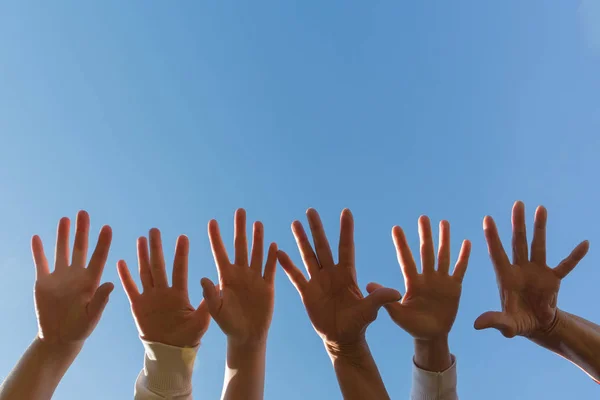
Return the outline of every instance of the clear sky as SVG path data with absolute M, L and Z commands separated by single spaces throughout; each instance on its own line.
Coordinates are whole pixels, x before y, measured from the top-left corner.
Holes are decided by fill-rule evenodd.
M 471 325 L 480 313 L 500 306 L 481 226 L 485 214 L 496 217 L 503 239 L 510 240 L 510 210 L 514 200 L 525 200 L 530 224 L 537 203 L 549 209 L 549 261 L 556 264 L 582 239 L 591 240 L 591 252 L 563 284 L 558 306 L 598 322 L 597 292 L 600 281 L 600 191 L 598 187 L 600 143 L 600 10 L 597 0 L 472 1 L 280 1 L 246 2 L 166 1 L 38 2 L 12 1 L 0 4 L 0 294 L 1 338 L 0 377 L 7 374 L 37 332 L 32 300 L 34 272 L 29 249 L 30 236 L 37 232 L 51 250 L 58 218 L 89 210 L 95 235 L 103 223 L 112 225 L 115 239 L 104 278 L 117 284 L 103 319 L 57 390 L 55 399 L 116 399 L 131 398 L 144 353 L 114 266 L 120 257 L 135 265 L 135 239 L 155 226 L 162 230 L 167 254 L 172 254 L 177 234 L 186 233 L 191 239 L 190 290 L 193 304 L 201 300 L 200 277 L 217 278 L 206 234 L 206 222 L 217 217 L 231 249 L 233 210 L 245 206 L 249 219 L 263 220 L 267 241 L 275 241 L 301 263 L 289 227 L 293 219 L 303 219 L 306 208 L 315 207 L 321 214 L 333 245 L 337 246 L 339 212 L 349 206 L 355 215 L 358 277 L 362 289 L 371 280 L 404 290 L 390 235 L 393 224 L 404 226 L 414 251 L 418 249 L 417 218 L 422 214 L 451 221 L 454 257 L 464 237 L 474 244 L 459 314 L 451 336 L 451 349 L 458 357 L 459 393 L 463 399 L 597 399 L 598 387 L 573 365 L 523 339 L 505 339 L 496 331 L 476 332 Z M 276 286 L 276 307 L 268 345 L 266 399 L 341 399 L 332 367 L 295 290 L 279 268 Z M 407 398 L 410 387 L 412 342 L 382 311 L 367 333 L 370 345 L 392 399 Z M 194 374 L 195 399 L 216 399 L 221 391 L 225 350 L 224 336 L 214 323 L 203 339 Z

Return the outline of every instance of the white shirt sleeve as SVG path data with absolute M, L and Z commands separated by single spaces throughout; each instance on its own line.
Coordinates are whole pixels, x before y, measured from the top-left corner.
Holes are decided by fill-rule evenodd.
M 134 400 L 192 400 L 192 385 L 191 381 L 194 363 L 199 346 L 192 348 L 184 348 L 167 345 L 159 343 L 149 342 L 142 340 L 145 349 L 144 366 L 143 370 L 139 374 L 135 384 L 134 395 Z
M 413 377 L 411 395 L 411 400 L 458 400 L 457 387 L 457 382 L 456 359 L 452 354 L 452 365 L 446 370 L 442 372 L 432 372 L 421 369 L 416 366 L 413 360 Z

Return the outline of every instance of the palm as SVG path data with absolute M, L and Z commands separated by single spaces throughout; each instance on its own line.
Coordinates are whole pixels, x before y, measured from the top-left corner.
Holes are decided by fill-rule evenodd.
M 416 339 L 429 340 L 440 338 L 447 336 L 451 329 L 457 314 L 462 287 L 462 281 L 466 272 L 471 247 L 470 242 L 464 240 L 453 274 L 449 275 L 450 257 L 450 229 L 448 221 L 441 221 L 440 226 L 440 240 L 438 256 L 438 268 L 435 270 L 435 255 L 430 223 L 429 219 L 424 216 L 419 219 L 419 230 L 421 246 L 421 253 L 422 273 L 418 274 L 417 267 L 403 231 L 399 226 L 394 227 L 392 233 L 407 289 L 405 294 L 400 302 L 387 305 L 386 308 L 394 322 Z M 382 286 L 378 284 L 372 283 L 367 286 L 367 291 L 373 291 Z
M 513 208 L 513 263 L 510 262 L 503 248 L 493 219 L 487 216 L 484 222 L 484 229 L 491 259 L 494 265 L 500 294 L 502 312 L 485 312 L 475 322 L 476 329 L 497 328 L 505 337 L 513 337 L 517 335 L 529 337 L 542 334 L 551 329 L 557 314 L 557 299 L 561 281 L 577 264 L 586 254 L 588 247 L 587 242 L 583 242 L 574 249 L 572 253 L 555 268 L 548 267 L 546 263 L 546 249 L 545 244 L 547 213 L 544 207 L 540 207 L 536 210 L 534 235 L 531 247 L 531 256 L 529 256 L 526 234 L 524 204 L 518 201 Z
M 150 254 L 148 250 L 148 240 L 144 237 L 139 238 L 137 243 L 139 270 L 144 293 L 139 292 L 124 261 L 119 261 L 118 269 L 122 284 L 130 301 L 133 316 L 141 338 L 147 341 L 160 343 L 180 347 L 196 347 L 209 326 L 210 318 L 207 308 L 204 302 L 196 309 L 190 304 L 187 286 L 189 242 L 187 236 L 180 236 L 177 241 L 173 266 L 172 285 L 169 286 L 167 277 L 160 233 L 159 229 L 152 229 L 149 234 L 150 240 Z
M 263 273 L 263 247 L 264 235 L 262 223 L 258 222 L 254 223 L 252 247 L 250 261 L 248 261 L 248 245 L 246 237 L 246 215 L 244 209 L 238 209 L 235 215 L 235 263 L 230 262 L 222 240 L 217 222 L 213 220 L 208 224 L 209 236 L 213 253 L 219 276 L 219 287 L 215 286 L 208 278 L 203 278 L 201 282 L 204 290 L 204 296 L 212 316 L 228 338 L 240 344 L 262 343 L 266 340 L 272 317 L 274 305 L 274 281 L 276 265 L 276 255 L 277 249 L 274 242 L 270 246 Z
M 90 335 L 98 321 L 92 319 L 88 312 L 88 305 L 96 292 L 97 285 L 85 269 L 74 269 L 67 272 L 58 272 L 42 277 L 36 281 L 34 291 L 35 305 L 39 323 L 40 331 L 43 337 L 52 337 L 57 339 L 60 343 L 84 340 Z
M 414 283 L 407 291 L 401 301 L 402 312 L 406 314 L 406 319 L 401 321 L 405 323 L 400 326 L 415 338 L 427 338 L 439 336 L 449 332 L 455 320 L 458 309 L 461 292 L 461 286 L 460 282 L 445 280 L 434 277 L 433 282 L 428 282 L 420 276 L 422 282 Z
M 70 221 L 66 218 L 61 219 L 58 229 L 54 272 L 50 273 L 41 240 L 37 235 L 32 238 L 32 250 L 36 267 L 37 277 L 34 289 L 34 299 L 39 328 L 39 338 L 51 343 L 60 343 L 83 342 L 92 332 L 98 323 L 113 287 L 112 283 L 99 284 L 110 246 L 112 235 L 110 227 L 102 227 L 96 248 L 87 268 L 86 264 L 88 245 L 89 215 L 82 210 L 77 217 L 77 227 L 74 247 L 71 260 L 69 260 L 69 237 Z
M 186 293 L 169 288 L 163 288 L 141 294 L 132 305 L 132 311 L 141 337 L 146 340 L 154 342 L 170 344 L 183 347 L 191 343 L 198 343 L 210 324 L 208 318 L 198 318 L 194 308 L 190 303 Z
M 269 327 L 274 305 L 274 294 L 273 287 L 267 284 L 262 276 L 255 274 L 248 268 L 240 268 L 239 272 L 223 278 L 222 287 L 222 306 L 217 313 L 213 316 L 226 335 L 231 335 L 235 337 L 243 337 L 246 333 L 251 337 L 266 337 L 265 327 Z
M 315 245 L 316 253 L 312 248 L 302 225 L 296 221 L 292 227 L 295 238 L 306 268 L 310 276 L 310 280 L 306 279 L 302 273 L 293 263 L 287 254 L 281 251 L 278 254 L 279 260 L 286 273 L 300 294 L 314 328 L 324 341 L 333 345 L 341 345 L 350 344 L 362 340 L 369 324 L 374 321 L 381 306 L 399 299 L 399 293 L 392 289 L 383 288 L 365 298 L 357 285 L 354 259 L 353 220 L 349 210 L 344 210 L 341 218 L 339 256 L 339 263 L 335 264 L 331 252 L 321 221 L 315 210 L 310 209 L 307 213 Z

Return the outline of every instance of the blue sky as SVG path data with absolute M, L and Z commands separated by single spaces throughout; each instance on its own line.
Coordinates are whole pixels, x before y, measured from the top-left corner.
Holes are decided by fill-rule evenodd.
M 363 287 L 370 281 L 404 289 L 389 231 L 395 223 L 404 227 L 414 250 L 418 249 L 417 218 L 422 214 L 451 221 L 455 257 L 463 237 L 474 242 L 459 315 L 451 335 L 451 347 L 459 362 L 459 393 L 463 399 L 597 398 L 597 386 L 570 363 L 521 339 L 506 340 L 497 332 L 475 332 L 471 324 L 480 313 L 500 306 L 481 227 L 484 214 L 496 217 L 503 239 L 510 239 L 510 210 L 514 199 L 525 200 L 530 223 L 537 203 L 549 208 L 549 261 L 556 263 L 582 239 L 591 240 L 591 253 L 563 283 L 558 306 L 598 322 L 600 314 L 594 299 L 600 279 L 598 243 L 600 150 L 600 8 L 594 0 L 406 2 L 380 1 L 266 2 L 111 1 L 3 2 L 0 6 L 0 187 L 3 201 L 0 210 L 0 313 L 3 321 L 0 377 L 7 374 L 37 332 L 31 293 L 35 275 L 29 252 L 29 237 L 37 232 L 51 249 L 58 218 L 88 209 L 95 234 L 103 223 L 114 227 L 114 243 L 104 279 L 118 284 L 102 320 L 55 394 L 57 399 L 108 399 L 130 398 L 143 355 L 126 297 L 118 283 L 115 265 L 119 257 L 135 264 L 135 239 L 155 226 L 162 230 L 167 254 L 172 254 L 177 234 L 186 233 L 191 239 L 190 290 L 193 304 L 201 301 L 200 277 L 216 277 L 205 228 L 210 218 L 218 218 L 224 234 L 231 236 L 234 209 L 245 206 L 250 218 L 264 221 L 267 241 L 275 241 L 300 262 L 289 227 L 310 206 L 318 209 L 336 247 L 339 212 L 349 206 L 355 215 L 359 284 Z M 276 286 L 276 309 L 269 337 L 266 399 L 341 399 L 331 365 L 294 289 L 279 269 Z M 368 332 L 369 342 L 392 399 L 407 398 L 410 387 L 412 342 L 382 311 Z M 217 399 L 221 389 L 225 351 L 225 338 L 214 323 L 203 340 L 194 375 L 194 398 Z

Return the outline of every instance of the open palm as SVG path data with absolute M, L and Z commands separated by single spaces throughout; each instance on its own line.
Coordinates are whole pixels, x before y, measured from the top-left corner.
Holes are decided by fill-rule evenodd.
M 36 281 L 34 291 L 36 313 L 38 318 L 39 336 L 45 342 L 54 344 L 81 343 L 91 334 L 97 324 L 108 301 L 108 297 L 115 286 L 111 283 L 99 284 L 108 255 L 112 236 L 111 228 L 105 225 L 101 230 L 96 248 L 86 269 L 90 222 L 89 216 L 84 210 L 77 214 L 77 226 L 72 257 L 69 261 L 69 236 L 70 222 L 68 218 L 61 219 L 58 226 L 54 271 L 50 272 L 41 239 L 35 235 L 32 240 L 32 251 L 36 268 Z
M 419 219 L 419 231 L 421 247 L 422 274 L 418 273 L 416 265 L 404 233 L 399 226 L 393 227 L 392 234 L 405 282 L 406 292 L 400 302 L 389 304 L 385 306 L 392 319 L 402 328 L 416 339 L 429 340 L 447 336 L 455 320 L 458 309 L 462 286 L 462 282 L 467 268 L 471 245 L 469 241 L 464 241 L 453 274 L 449 275 L 450 257 L 450 229 L 448 221 L 441 221 L 440 226 L 438 261 L 438 270 L 435 269 L 435 256 L 431 228 L 429 219 L 424 216 Z M 371 282 L 367 287 L 367 291 L 371 292 L 383 286 Z
M 234 340 L 238 344 L 259 343 L 266 341 L 272 317 L 274 305 L 274 282 L 277 260 L 276 256 L 277 248 L 275 242 L 270 245 L 263 275 L 263 255 L 264 229 L 262 223 L 256 222 L 253 227 L 253 238 L 250 262 L 248 260 L 248 245 L 246 235 L 246 214 L 244 209 L 238 209 L 235 214 L 235 236 L 234 240 L 235 252 L 235 263 L 230 262 L 222 240 L 217 222 L 213 219 L 209 224 L 208 231 L 213 253 L 219 276 L 219 282 L 217 286 L 207 278 L 203 278 L 201 282 L 204 290 L 204 296 L 212 316 L 230 340 Z
M 172 285 L 169 286 L 167 277 L 160 233 L 159 229 L 152 229 L 149 234 L 150 240 L 150 253 L 148 253 L 148 240 L 144 237 L 139 238 L 137 244 L 139 271 L 144 292 L 139 292 L 124 260 L 119 261 L 118 269 L 122 284 L 130 301 L 133 315 L 141 338 L 147 341 L 161 343 L 179 347 L 194 347 L 199 344 L 201 338 L 209 326 L 210 318 L 206 303 L 202 302 L 196 310 L 190 303 L 188 293 L 188 267 L 189 239 L 183 235 L 177 239 L 173 268 Z
M 318 213 L 313 209 L 308 209 L 307 215 L 315 246 L 315 253 L 300 222 L 296 220 L 292 225 L 292 230 L 306 268 L 310 276 L 310 281 L 304 275 L 293 263 L 288 255 L 282 251 L 278 251 L 278 258 L 286 273 L 300 294 L 314 328 L 326 343 L 338 345 L 351 344 L 363 340 L 367 326 L 376 319 L 378 310 L 384 305 L 398 300 L 401 296 L 396 290 L 384 288 L 375 290 L 368 296 L 364 297 L 357 285 L 356 279 L 354 241 L 354 224 L 352 214 L 346 208 L 342 213 L 340 223 L 339 260 L 337 264 L 333 261 L 333 256 Z
M 534 225 L 534 232 L 531 248 L 531 257 L 529 257 L 525 221 L 525 208 L 523 202 L 515 202 L 512 215 L 513 235 L 512 245 L 513 251 L 513 262 L 511 263 L 503 247 L 494 220 L 489 216 L 484 219 L 484 230 L 490 256 L 495 269 L 501 300 L 502 312 L 490 311 L 482 314 L 475 322 L 475 329 L 497 328 L 505 337 L 523 336 L 532 337 L 549 331 L 555 322 L 557 313 L 557 300 L 561 280 L 569 274 L 587 253 L 589 246 L 587 240 L 581 243 L 555 268 L 548 267 L 546 259 L 546 234 L 547 212 L 545 208 L 540 206 L 536 211 Z

